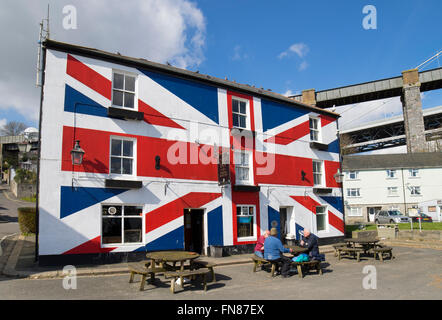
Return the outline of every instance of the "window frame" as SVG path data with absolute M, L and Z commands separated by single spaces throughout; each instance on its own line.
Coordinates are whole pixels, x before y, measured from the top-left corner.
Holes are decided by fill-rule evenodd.
M 254 181 L 253 172 L 253 161 L 252 152 L 244 149 L 240 149 L 242 150 L 234 150 L 234 159 L 235 179 L 235 184 L 238 185 L 253 185 Z M 238 179 L 237 169 L 237 164 L 235 160 L 237 152 L 238 153 L 245 153 L 248 157 L 248 167 L 249 174 L 248 175 L 249 179 L 247 180 L 242 180 Z M 248 168 L 246 167 L 242 165 L 239 165 L 238 168 Z
M 395 186 L 391 186 L 393 187 L 387 187 L 387 196 L 392 197 L 398 197 L 399 195 L 399 187 Z M 391 192 L 393 189 L 397 191 L 394 193 Z
M 116 108 L 120 108 L 126 110 L 138 111 L 138 74 L 119 69 L 112 69 L 112 76 L 111 85 L 112 89 L 111 94 L 111 106 Z M 133 108 L 125 107 L 124 104 L 124 94 L 125 92 L 134 94 L 134 106 Z M 128 76 L 135 78 L 134 91 L 133 92 L 125 89 L 125 77 Z M 119 74 L 124 76 L 123 87 L 123 89 L 117 88 L 114 87 L 114 76 L 115 74 Z M 118 91 L 123 92 L 123 106 L 121 106 L 114 104 L 114 90 Z
M 356 198 L 361 197 L 360 192 L 360 188 L 346 188 L 346 193 L 348 198 Z M 353 190 L 357 191 L 357 195 L 351 195 L 351 193 Z
M 232 95 L 231 100 L 232 112 L 231 116 L 232 124 L 232 128 L 251 130 L 251 126 L 250 107 L 250 101 L 247 99 L 235 96 Z M 234 123 L 233 119 L 234 115 L 245 116 L 246 118 L 246 127 L 241 127 L 239 121 L 239 126 L 235 126 Z M 241 113 L 240 112 L 240 108 L 238 103 L 238 112 L 234 112 L 233 109 L 233 101 L 236 100 L 239 102 L 244 102 L 245 104 L 245 114 Z
M 109 141 L 109 177 L 136 177 L 137 175 L 137 138 L 134 138 L 122 136 L 111 135 Z M 116 157 L 124 159 L 122 158 L 132 158 L 132 174 L 114 173 L 111 172 L 112 168 L 112 141 L 114 140 L 129 141 L 133 142 L 132 151 L 133 154 L 132 157 L 122 156 L 124 155 L 118 156 L 113 156 Z M 123 147 L 123 142 L 122 145 Z
M 348 217 L 361 217 L 363 216 L 363 212 L 362 207 L 349 207 Z M 358 214 L 353 214 L 352 210 L 354 209 L 358 209 Z
M 395 179 L 399 178 L 397 176 L 397 170 L 395 169 L 387 169 L 387 179 Z M 394 173 L 392 177 L 391 174 L 391 173 Z
M 411 186 L 409 187 L 410 189 L 410 195 L 414 197 L 422 196 L 422 193 L 421 186 Z M 418 191 L 418 193 L 415 192 Z
M 318 116 L 309 116 L 309 137 L 311 142 L 322 142 L 321 122 L 321 118 Z M 316 121 L 317 123 L 317 127 L 316 129 L 311 127 L 311 120 Z M 315 140 L 312 139 L 312 131 L 317 132 L 317 139 Z
M 320 187 L 325 186 L 325 174 L 324 165 L 324 161 L 320 160 L 312 160 L 312 166 L 313 182 L 313 186 L 316 187 Z M 316 184 L 315 181 L 315 174 L 321 174 L 321 179 L 320 184 Z M 314 165 L 315 163 L 319 163 L 320 165 L 319 167 L 321 171 L 319 172 L 315 172 L 314 169 L 315 166 Z
M 145 241 L 145 220 L 144 218 L 145 214 L 143 214 L 144 208 L 144 204 L 118 203 L 100 203 L 100 243 L 102 248 L 105 248 L 119 246 L 136 246 L 143 245 Z M 108 218 L 118 218 L 122 220 L 121 225 L 121 236 L 122 242 L 118 243 L 103 243 L 103 220 Z M 136 218 L 141 219 L 141 242 L 136 242 L 124 243 L 124 217 L 131 218 Z M 103 216 L 103 206 L 122 206 L 122 215 L 117 217 L 111 216 L 107 217 Z M 132 207 L 130 206 L 137 207 L 141 207 L 142 211 L 140 216 L 125 216 L 124 213 L 125 212 L 124 208 L 127 207 Z
M 353 170 L 352 171 L 348 171 L 347 174 L 347 179 L 350 180 L 359 180 L 359 171 Z M 351 177 L 352 173 L 355 175 L 354 178 Z
M 419 169 L 409 169 L 409 178 L 413 179 L 414 178 L 420 178 L 419 171 Z M 415 173 L 415 175 L 412 174 Z
M 318 234 L 323 233 L 328 233 L 329 231 L 329 223 L 328 210 L 328 206 L 326 205 L 320 205 L 315 207 L 315 214 L 316 218 L 315 220 L 316 226 L 316 230 Z M 325 229 L 321 230 L 318 230 L 318 216 L 325 216 Z M 318 211 L 317 208 L 319 207 L 324 208 L 324 213 L 319 213 L 318 215 Z
M 236 226 L 237 224 L 236 231 L 237 240 L 238 242 L 257 241 L 257 232 L 256 228 L 257 224 L 257 217 L 256 206 L 252 204 L 237 204 L 236 207 L 236 213 L 235 211 L 236 217 Z M 252 226 L 253 235 L 251 236 L 243 237 L 239 237 L 238 232 L 238 217 L 243 216 L 250 216 L 248 215 L 238 215 L 238 207 L 242 207 L 240 208 L 246 207 L 248 208 L 253 207 Z M 241 208 L 241 212 L 242 214 L 242 210 Z

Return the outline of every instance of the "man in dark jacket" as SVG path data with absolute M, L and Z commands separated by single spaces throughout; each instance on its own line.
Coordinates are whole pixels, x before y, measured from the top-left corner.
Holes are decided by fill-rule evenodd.
M 300 245 L 308 249 L 307 253 L 308 253 L 309 257 L 314 260 L 321 260 L 321 257 L 319 253 L 318 242 L 318 237 L 310 232 L 308 229 L 304 229 L 303 234 L 302 241 L 301 239 Z
M 269 261 L 277 262 L 277 265 L 282 264 L 281 273 L 283 278 L 289 277 L 289 274 L 291 259 L 283 255 L 285 253 L 292 252 L 292 249 L 285 248 L 282 243 L 277 237 L 277 229 L 273 227 L 270 231 L 270 236 L 267 237 L 264 243 L 264 258 Z

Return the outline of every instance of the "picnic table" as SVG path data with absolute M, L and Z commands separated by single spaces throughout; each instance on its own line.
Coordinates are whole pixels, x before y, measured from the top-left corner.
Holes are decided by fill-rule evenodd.
M 166 264 L 169 263 L 173 263 L 172 269 L 177 270 L 176 265 L 179 261 L 180 265 L 179 270 L 184 272 L 184 266 L 186 261 L 190 262 L 200 256 L 197 252 L 181 251 L 156 251 L 154 252 L 150 252 L 146 253 L 146 257 L 151 260 L 152 267 L 156 265 L 156 264 L 160 264 L 162 268 L 169 269 L 172 267 Z
M 309 249 L 300 246 L 292 245 L 286 245 L 283 247 L 287 248 L 292 249 L 292 253 L 291 254 L 295 256 L 296 255 L 298 255 L 302 253 L 306 253 L 308 250 Z
M 370 239 L 349 238 L 348 238 L 343 240 L 345 241 L 345 242 L 353 247 L 353 249 L 356 249 L 356 244 L 362 246 L 365 255 L 370 249 L 375 249 L 376 247 L 376 245 L 380 240 L 372 238 Z

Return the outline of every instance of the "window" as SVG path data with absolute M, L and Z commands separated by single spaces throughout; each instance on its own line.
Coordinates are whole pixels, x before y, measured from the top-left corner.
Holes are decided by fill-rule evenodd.
M 237 208 L 237 235 L 238 239 L 244 240 L 248 238 L 252 238 L 255 237 L 255 227 L 254 229 L 255 221 L 255 207 L 250 205 L 238 205 Z
M 409 177 L 419 177 L 419 170 L 417 169 L 410 169 L 409 172 Z
M 123 138 L 111 138 L 110 171 L 111 174 L 117 174 L 134 175 L 134 140 Z
M 241 100 L 236 98 L 232 98 L 232 113 L 233 127 L 236 127 L 246 129 L 247 127 L 247 104 L 246 100 Z
M 387 170 L 387 178 L 396 178 L 396 170 Z
M 316 219 L 317 231 L 326 231 L 327 229 L 327 207 L 325 206 L 317 206 L 316 209 Z
M 121 205 L 102 205 L 102 244 L 123 244 L 142 243 L 143 210 L 143 206 Z
M 242 150 L 240 151 L 235 151 L 234 154 L 234 159 L 236 179 L 235 183 L 238 184 L 251 184 L 251 179 L 252 173 L 251 175 L 250 155 L 252 154 L 246 151 Z
M 389 187 L 387 188 L 388 192 L 388 196 L 398 196 L 398 187 Z
M 360 188 L 348 188 L 347 191 L 347 196 L 350 197 L 360 197 Z
M 358 178 L 358 173 L 360 172 L 356 171 L 349 171 L 348 173 L 347 171 L 347 176 L 349 180 L 357 180 Z
M 348 216 L 362 216 L 362 208 L 360 207 L 350 207 L 348 212 Z
M 126 108 L 135 109 L 135 96 L 136 76 L 132 75 L 121 72 L 113 72 L 112 91 L 112 105 L 114 106 Z
M 411 186 L 410 189 L 411 195 L 415 195 L 416 196 L 421 195 L 421 191 L 420 186 Z
M 323 177 L 324 179 L 323 172 L 323 162 L 321 161 L 317 161 L 313 160 L 313 181 L 315 186 L 319 186 L 323 185 Z
M 313 117 L 309 118 L 310 136 L 310 140 L 313 141 L 320 141 L 320 119 L 318 118 L 311 118 Z

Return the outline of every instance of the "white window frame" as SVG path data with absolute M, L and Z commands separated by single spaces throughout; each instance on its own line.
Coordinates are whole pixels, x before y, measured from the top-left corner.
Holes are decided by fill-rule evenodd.
M 317 116 L 310 116 L 309 119 L 309 127 L 310 135 L 309 135 L 311 143 L 312 142 L 320 142 L 322 141 L 321 126 L 321 118 Z M 312 131 L 316 132 L 317 134 L 317 139 L 315 140 L 312 139 Z M 317 124 L 317 128 L 312 128 L 311 126 L 311 122 L 313 122 L 314 120 Z M 313 121 L 310 121 L 311 120 Z
M 119 246 L 139 246 L 144 244 L 145 240 L 145 221 L 143 211 L 144 213 L 144 204 L 114 203 L 101 203 L 100 208 L 100 237 L 101 247 L 104 248 Z M 103 219 L 112 218 L 112 216 L 104 217 L 102 211 L 103 206 L 122 206 L 122 215 L 117 218 L 122 219 L 121 228 L 121 237 L 123 241 L 122 243 L 111 243 L 103 244 Z M 129 206 L 142 207 L 141 220 L 141 242 L 124 243 L 124 217 L 125 219 L 124 211 L 124 207 Z M 138 216 L 127 216 L 131 218 L 135 218 Z
M 360 188 L 347 188 L 346 193 L 348 198 L 356 198 L 361 197 L 360 192 Z M 357 195 L 353 195 L 351 194 L 354 190 L 356 194 L 357 192 Z
M 122 70 L 117 69 L 113 69 L 112 72 L 112 86 L 111 99 L 111 103 L 112 107 L 121 108 L 127 110 L 138 111 L 138 75 L 134 73 L 129 72 Z M 124 106 L 124 97 L 123 98 L 123 106 L 116 105 L 114 104 L 113 93 L 114 89 L 118 91 L 123 92 L 123 96 L 124 96 L 124 92 L 133 93 L 134 95 L 134 108 L 129 108 Z M 114 74 L 120 74 L 124 76 L 128 76 L 136 78 L 135 79 L 135 85 L 134 92 L 127 90 L 124 88 L 125 84 L 124 85 L 125 81 L 124 79 L 123 85 L 123 89 L 118 88 L 114 88 Z
M 354 170 L 352 171 L 348 171 L 347 174 L 347 179 L 350 180 L 359 180 L 359 171 L 354 171 Z M 354 174 L 354 176 L 352 179 L 352 174 Z
M 397 179 L 397 170 L 395 169 L 387 169 L 387 179 Z
M 251 122 L 250 111 L 250 100 L 235 96 L 232 96 L 232 102 L 231 100 L 232 106 L 232 116 L 231 114 L 232 120 L 232 127 L 235 128 L 242 129 L 251 130 L 251 125 L 250 120 Z M 245 102 L 246 108 L 246 114 L 240 113 L 240 109 L 238 104 L 238 112 L 234 112 L 233 109 L 233 100 L 236 100 L 240 102 Z M 240 125 L 236 126 L 233 123 L 233 116 L 236 115 L 245 116 L 246 118 L 246 127 L 241 127 Z
M 348 213 L 348 217 L 362 217 L 363 215 L 362 211 L 362 207 L 349 207 Z M 355 214 L 353 209 L 357 209 Z
M 252 152 L 247 150 L 241 149 L 243 150 L 235 150 L 234 152 L 234 156 L 235 176 L 235 184 L 238 185 L 253 185 L 254 178 L 253 177 L 253 161 Z M 247 168 L 247 167 L 242 165 L 243 164 L 237 165 L 237 164 L 235 160 L 238 157 L 235 155 L 240 153 L 244 153 L 248 156 L 248 168 L 249 174 L 248 173 L 249 179 L 247 180 L 242 180 L 238 179 L 237 168 L 237 167 L 242 168 Z
M 419 169 L 409 169 L 409 178 L 420 178 L 419 171 Z
M 137 175 L 137 140 L 136 138 L 132 138 L 121 136 L 110 136 L 109 143 L 109 176 L 112 177 L 136 177 Z M 133 155 L 132 157 L 118 156 L 120 158 L 132 158 L 132 174 L 125 174 L 111 173 L 112 153 L 112 140 L 116 140 L 129 141 L 133 142 Z
M 422 196 L 422 193 L 421 186 L 411 186 L 409 187 L 410 189 L 410 195 L 412 196 L 419 197 L 417 196 Z M 418 191 L 418 193 L 415 192 Z
M 236 205 L 236 209 L 238 209 L 240 206 L 241 208 L 241 213 L 243 207 L 247 207 L 248 208 L 253 207 L 253 228 L 253 234 L 252 236 L 244 237 L 239 237 L 238 234 L 238 221 L 237 223 L 236 234 L 237 232 L 237 241 L 240 242 L 253 241 L 257 241 L 257 234 L 256 229 L 257 225 L 256 212 L 256 207 L 255 205 L 247 204 L 240 204 Z M 236 210 L 236 219 L 238 220 L 238 215 Z M 243 216 L 244 215 L 239 215 L 239 216 Z
M 313 160 L 312 163 L 313 182 L 315 188 L 316 187 L 325 186 L 325 174 L 324 165 L 324 161 L 320 160 Z M 321 179 L 320 184 L 316 184 L 315 181 L 315 174 L 321 174 Z M 315 162 L 320 164 L 319 167 L 321 171 L 319 172 L 315 172 L 314 169 L 315 165 L 314 167 Z
M 316 212 L 315 217 L 316 230 L 318 234 L 323 233 L 328 233 L 329 231 L 329 222 L 328 211 L 328 207 L 325 205 L 319 205 L 321 206 L 316 206 L 315 209 Z M 325 217 L 325 229 L 323 230 L 318 230 L 318 225 L 317 220 L 319 215 L 324 215 Z M 318 214 L 317 208 L 320 207 L 324 208 L 324 213 Z
M 399 192 L 398 194 L 399 188 L 397 187 L 387 187 L 387 193 L 389 197 L 395 197 L 399 196 Z M 392 191 L 395 190 L 395 192 Z

